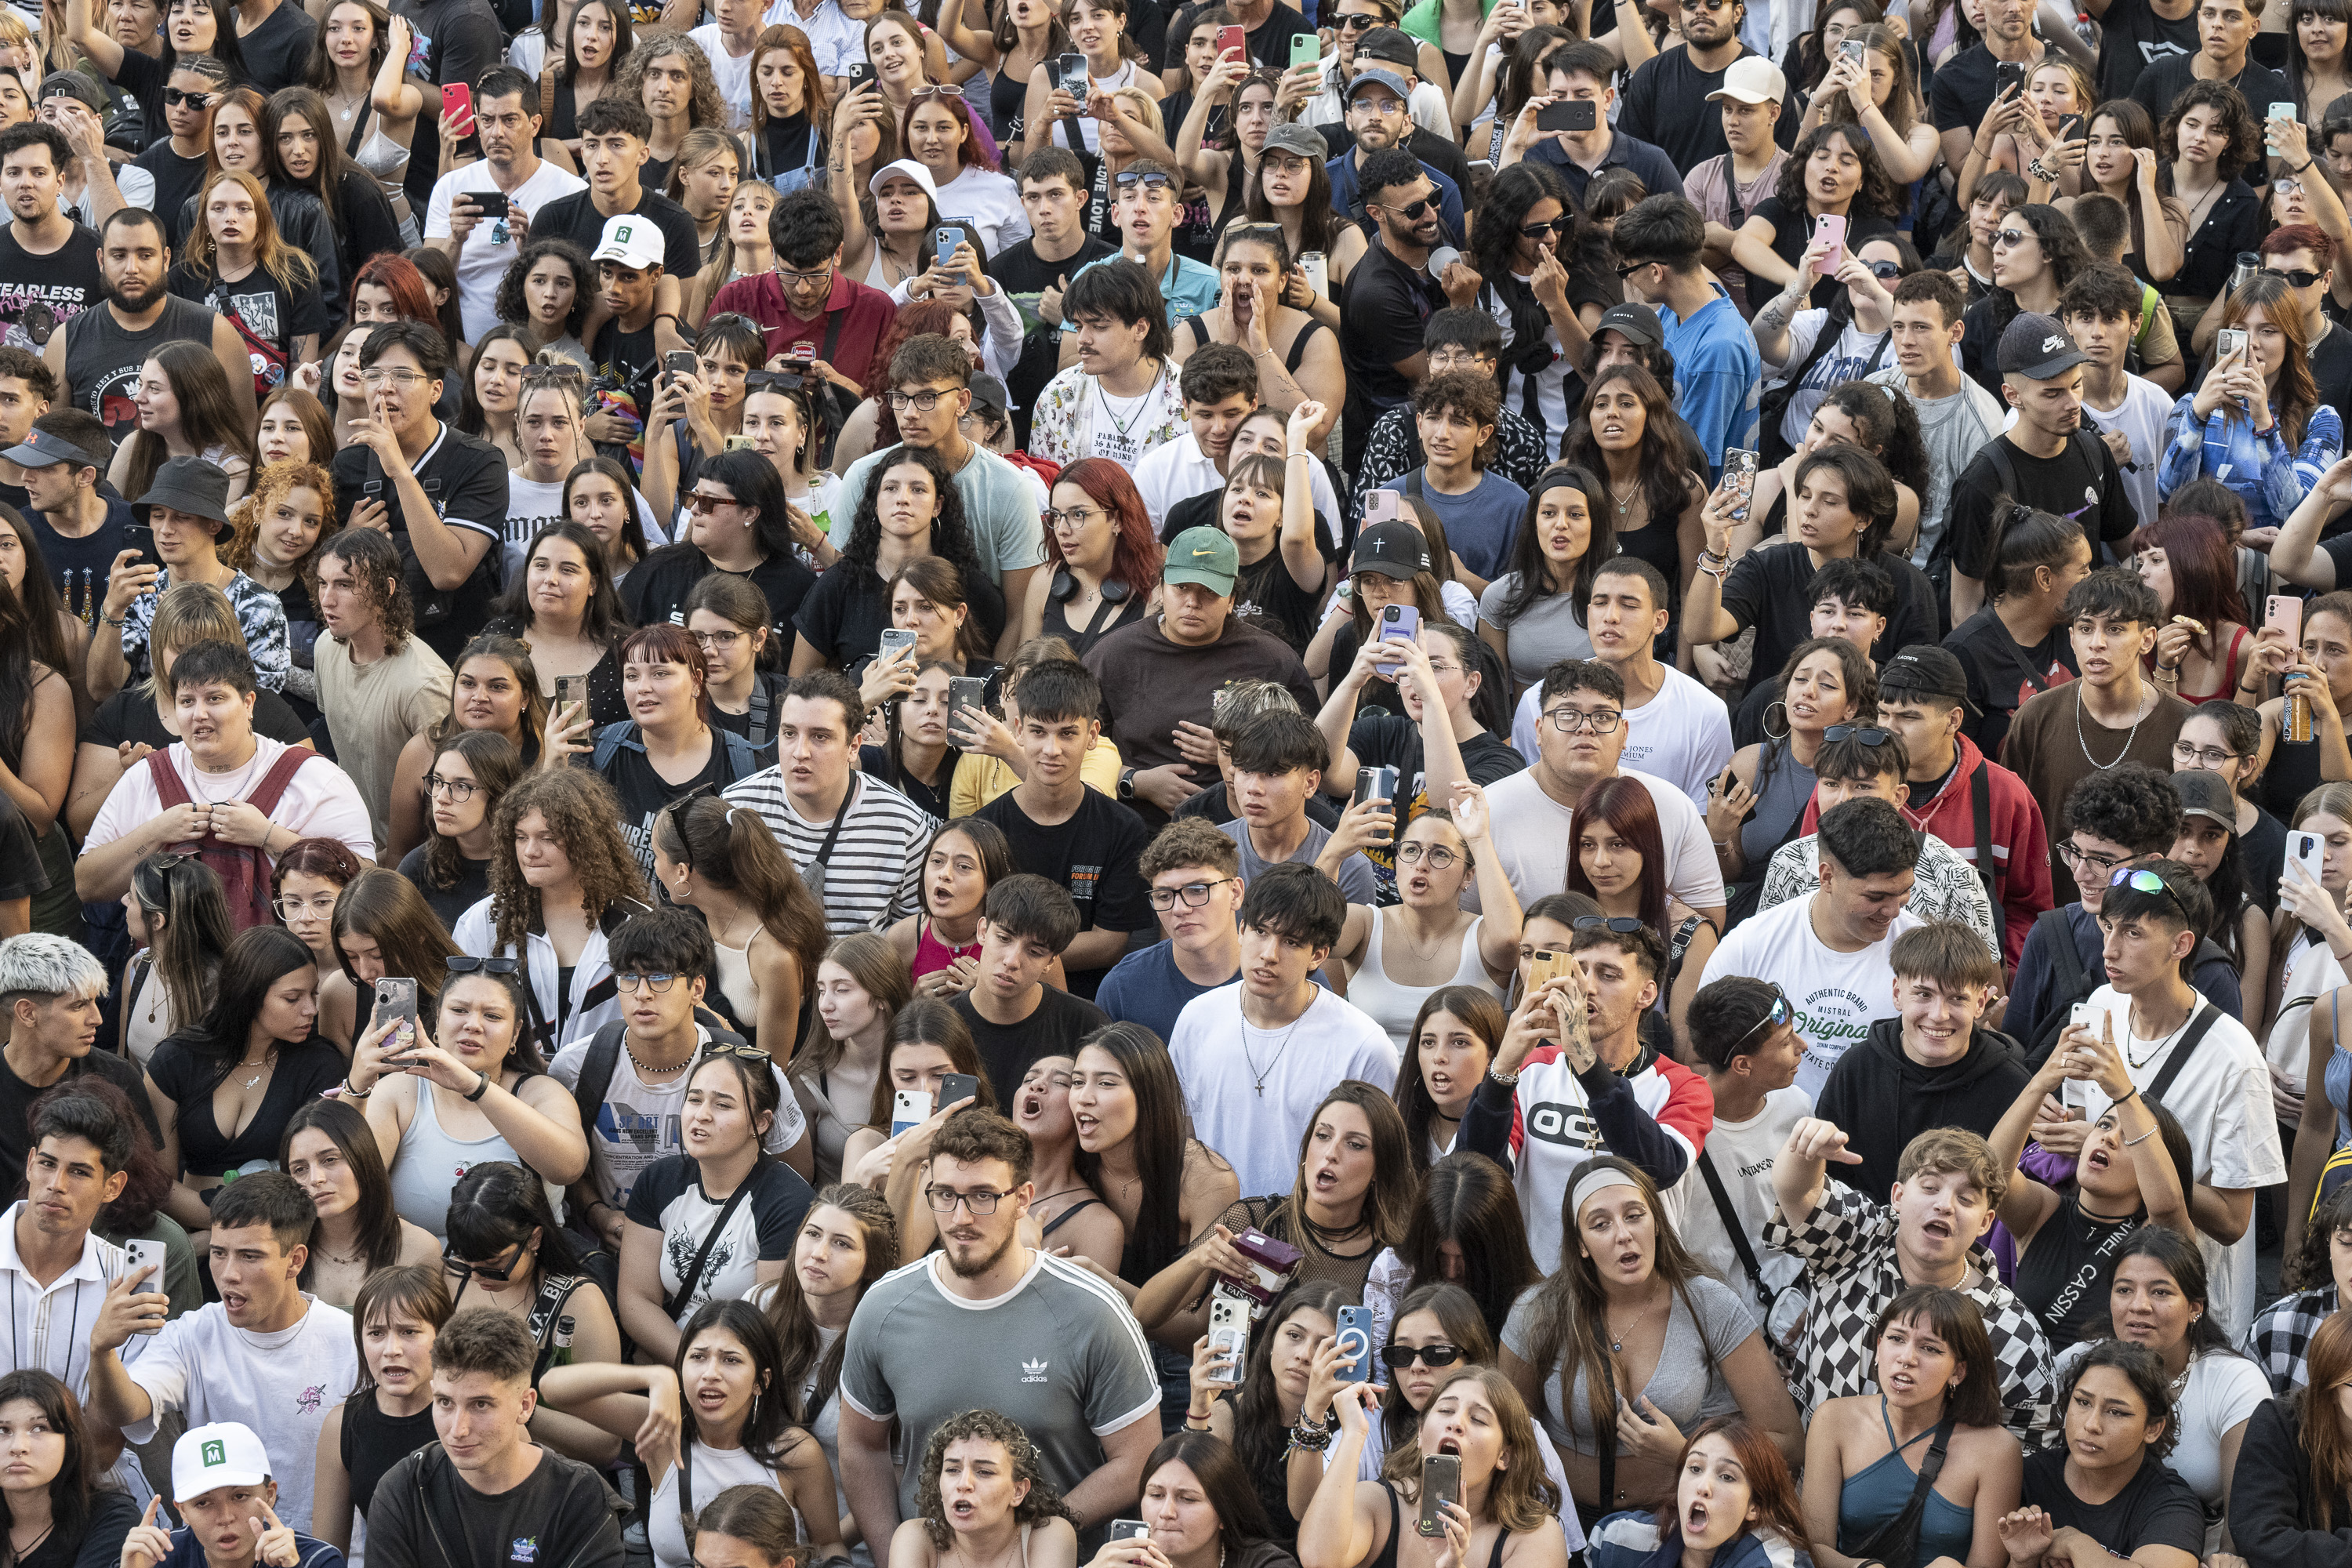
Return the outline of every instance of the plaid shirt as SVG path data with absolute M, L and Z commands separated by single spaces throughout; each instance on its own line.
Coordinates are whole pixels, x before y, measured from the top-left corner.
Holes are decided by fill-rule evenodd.
M 2269 1378 L 2275 1394 L 2282 1397 L 2306 1384 L 2309 1344 L 2322 1324 L 2338 1310 L 2338 1289 L 2332 1282 L 2325 1288 L 2287 1296 L 2263 1310 L 2252 1323 L 2245 1348 Z
M 1797 1351 L 1801 1373 L 1792 1388 L 1809 1416 L 1827 1399 L 1864 1394 L 1874 1389 L 1874 1360 L 1869 1340 L 1883 1308 L 1906 1287 L 1895 1257 L 1896 1218 L 1892 1209 L 1832 1181 L 1811 1215 L 1792 1225 L 1777 1206 L 1762 1229 L 1764 1241 L 1801 1259 L 1813 1297 Z M 1980 1243 L 1971 1248 L 1976 1280 L 1964 1290 L 1981 1309 L 1997 1363 L 2009 1426 L 2030 1449 L 2041 1447 L 2054 1426 L 2055 1382 L 2045 1336 L 2038 1321 L 2000 1281 L 1991 1255 Z

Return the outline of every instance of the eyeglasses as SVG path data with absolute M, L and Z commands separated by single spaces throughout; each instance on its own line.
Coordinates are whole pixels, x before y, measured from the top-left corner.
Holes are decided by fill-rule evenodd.
M 289 921 L 308 916 L 323 919 L 331 917 L 338 900 L 336 896 L 321 895 L 307 900 L 290 897 L 278 899 L 273 906 L 282 917 Z
M 1048 509 L 1040 512 L 1040 520 L 1048 530 L 1059 532 L 1066 522 L 1072 532 L 1080 531 L 1095 517 L 1108 515 L 1102 509 L 1080 506 L 1065 509 Z
M 2264 268 L 2264 275 L 2278 277 L 2289 282 L 2291 286 L 2298 289 L 2308 288 L 2317 283 L 2324 275 L 2318 272 L 2301 268 L 2290 270 Z
M 773 269 L 781 283 L 787 287 L 810 288 L 829 285 L 835 269 L 830 265 L 815 271 L 801 271 L 784 268 L 779 265 Z
M 524 1249 L 521 1243 L 511 1244 L 515 1255 L 503 1263 L 488 1262 L 471 1262 L 458 1258 L 446 1244 L 443 1255 L 445 1266 L 451 1272 L 499 1284 L 507 1283 L 522 1262 Z
M 1874 748 L 1884 745 L 1893 735 L 1893 731 L 1885 728 L 1859 726 L 1848 724 L 1837 724 L 1826 727 L 1823 731 L 1823 740 L 1829 742 L 1842 742 L 1850 738 L 1857 740 L 1865 746 Z
M 1727 1061 L 1738 1054 L 1739 1048 L 1761 1033 L 1785 1026 L 1793 1020 L 1793 1006 L 1777 982 L 1773 986 L 1775 999 L 1764 1017 L 1744 1033 L 1727 1058 Z
M 214 100 L 211 94 L 204 92 L 187 92 L 168 86 L 163 89 L 162 97 L 166 107 L 189 107 L 201 110 L 211 107 Z
M 1213 889 L 1239 879 L 1226 878 L 1205 882 L 1188 883 L 1174 889 L 1153 889 L 1149 891 L 1149 901 L 1155 910 L 1164 912 L 1174 908 L 1180 898 L 1187 907 L 1197 908 L 1205 906 Z
M 745 634 L 736 631 L 729 630 L 718 632 L 688 633 L 692 639 L 698 646 L 707 650 L 729 654 Z
M 1644 921 L 1632 917 L 1610 917 L 1593 915 L 1577 917 L 1571 929 L 1603 929 L 1616 934 L 1631 934 L 1646 929 Z
M 1392 96 L 1370 97 L 1360 94 L 1348 103 L 1349 111 L 1364 110 L 1383 118 L 1402 116 L 1406 110 L 1405 103 Z M 1382 57 L 1368 57 L 1378 61 Z
M 2152 869 L 2125 866 L 2115 868 L 2108 877 L 2108 888 L 2126 886 L 2135 890 L 2148 893 L 2160 893 L 2169 900 L 2186 921 L 2189 918 L 2185 905 L 2169 883 L 2161 874 Z
M 616 972 L 613 977 L 617 990 L 633 991 L 648 987 L 654 994 L 667 994 L 680 976 L 674 972 Z
M 1411 842 L 1397 847 L 1394 858 L 1401 864 L 1409 865 L 1425 863 L 1432 869 L 1442 870 L 1452 867 L 1460 858 L 1454 850 L 1441 845 L 1426 845 L 1417 842 Z
M 1171 177 L 1161 173 L 1126 171 L 1116 175 L 1116 184 L 1123 192 L 1140 184 L 1148 189 L 1154 189 L 1165 192 L 1173 190 L 1174 183 Z
M 499 975 L 512 975 L 520 972 L 521 961 L 512 957 L 483 958 L 460 954 L 451 956 L 445 961 L 446 972 L 452 975 L 480 973 Z
M 983 1189 L 966 1193 L 934 1184 L 925 1190 L 925 1196 L 931 1209 L 940 1215 L 950 1215 L 961 1202 L 975 1216 L 992 1215 L 1003 1198 L 1012 1194 Z
M 2058 843 L 2057 849 L 2061 857 L 2071 865 L 2077 865 L 2103 872 L 2116 866 L 2123 858 L 2080 849 L 2071 839 Z
M 1995 232 L 1990 242 L 1993 248 L 2014 247 L 2039 237 L 2031 231 L 2013 227 L 2007 227 Z
M 682 498 L 683 503 L 688 510 L 697 513 L 711 511 L 719 507 L 739 505 L 736 498 L 714 495 L 698 489 Z
M 2201 763 L 2208 769 L 2218 770 L 2242 754 L 2221 748 L 2210 747 L 2201 749 L 2184 740 L 2176 742 L 2172 748 L 2172 753 L 2178 763 L 2184 765 Z
M 764 1048 L 746 1043 L 714 1040 L 703 1047 L 699 1060 L 704 1061 L 722 1058 L 732 1058 L 756 1064 L 765 1064 L 772 1061 L 772 1053 Z
M 1566 238 L 1573 233 L 1575 221 L 1571 216 L 1563 216 L 1548 223 L 1538 223 L 1521 226 L 1518 231 L 1523 237 L 1539 240 L 1547 232 Z
M 893 390 L 884 395 L 894 414 L 904 414 L 910 407 L 920 413 L 929 414 L 934 411 L 942 398 L 954 396 L 961 388 L 944 391 L 928 391 L 911 394 Z
M 1412 1365 L 1417 1361 L 1433 1369 L 1454 1365 L 1464 1354 L 1459 1347 L 1439 1344 L 1415 1347 L 1391 1344 L 1382 1350 L 1382 1361 L 1391 1369 L 1402 1369 Z
M 463 804 L 470 800 L 481 786 L 474 780 L 446 778 L 436 773 L 427 773 L 423 781 L 430 795 L 437 795 L 446 792 L 454 802 Z
M 934 98 L 950 100 L 961 100 L 961 89 L 959 86 L 927 85 L 909 92 L 909 104 Z
M 1441 374 L 1454 370 L 1476 371 L 1487 368 L 1486 363 L 1480 355 L 1465 350 L 1448 349 L 1430 352 L 1429 367 L 1433 374 Z
M 1622 717 L 1622 711 L 1607 710 L 1588 713 L 1570 708 L 1561 708 L 1548 711 L 1542 715 L 1559 732 L 1571 734 L 1588 728 L 1597 734 L 1611 733 L 1617 728 Z
M 359 373 L 362 384 L 372 387 L 379 387 L 389 384 L 404 389 L 431 379 L 421 372 L 401 368 L 391 369 L 367 368 Z

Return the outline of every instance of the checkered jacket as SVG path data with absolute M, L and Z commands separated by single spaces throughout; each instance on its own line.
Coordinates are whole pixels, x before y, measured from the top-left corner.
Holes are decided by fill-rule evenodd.
M 2338 1289 L 2332 1282 L 2325 1288 L 2287 1296 L 2263 1310 L 2252 1323 L 2245 1348 L 2269 1378 L 2275 1394 L 2282 1397 L 2306 1384 L 2309 1344 L 2322 1324 L 2338 1310 Z
M 1891 1209 L 1832 1181 L 1812 1215 L 1792 1225 L 1777 1206 L 1763 1228 L 1763 1240 L 1801 1259 L 1812 1299 L 1797 1352 L 1801 1373 L 1792 1389 L 1808 1417 L 1827 1399 L 1864 1394 L 1875 1389 L 1871 1334 L 1884 1307 L 1906 1287 L 1895 1258 L 1896 1217 Z M 1982 1310 L 1997 1364 L 2010 1427 L 2029 1448 L 2042 1447 L 2054 1428 L 2055 1381 L 2046 1339 L 2038 1321 L 2000 1281 L 1991 1254 L 1979 1244 L 1973 1251 L 1977 1282 L 1965 1291 Z

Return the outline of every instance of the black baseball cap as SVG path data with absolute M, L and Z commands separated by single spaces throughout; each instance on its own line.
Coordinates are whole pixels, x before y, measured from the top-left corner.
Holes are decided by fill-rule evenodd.
M 1886 661 L 1878 677 L 1881 699 L 1890 698 L 1898 691 L 1957 700 L 1972 712 L 1979 711 L 1969 698 L 1965 669 L 1954 654 L 1937 644 L 1909 645 Z
M 1419 529 L 1401 520 L 1375 523 L 1360 531 L 1352 552 L 1351 571 L 1358 573 L 1371 572 L 1401 581 L 1409 581 L 1419 573 L 1431 570 L 1427 542 Z
M 1998 366 L 2002 374 L 2016 374 L 2033 380 L 2051 380 L 2088 359 L 2055 316 L 2030 312 L 2018 315 L 2002 333 L 1998 348 Z

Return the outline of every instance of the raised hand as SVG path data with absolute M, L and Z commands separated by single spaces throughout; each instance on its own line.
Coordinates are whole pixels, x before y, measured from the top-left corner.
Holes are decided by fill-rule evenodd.
M 1863 1156 L 1848 1148 L 1848 1133 L 1831 1121 L 1819 1118 L 1807 1117 L 1799 1121 L 1790 1131 L 1785 1150 L 1793 1160 L 1809 1163 L 1862 1163 Z
M 157 1497 L 151 1497 L 139 1523 L 126 1532 L 120 1561 L 121 1568 L 153 1568 L 173 1553 L 170 1530 L 157 1523 L 161 1500 Z
M 274 1568 L 297 1568 L 300 1559 L 294 1531 L 279 1519 L 271 1507 L 264 1503 L 262 1518 L 248 1520 L 258 1535 L 256 1550 L 257 1563 Z

